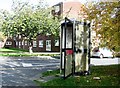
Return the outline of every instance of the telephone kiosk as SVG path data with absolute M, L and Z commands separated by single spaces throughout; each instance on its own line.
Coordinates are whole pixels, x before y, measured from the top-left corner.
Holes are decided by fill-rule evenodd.
M 66 17 L 65 18 L 64 22 L 61 23 L 60 38 L 60 57 L 61 61 L 60 68 L 61 73 L 63 73 L 63 77 L 66 78 L 72 75 L 74 76 L 75 75 L 86 75 L 90 74 L 90 65 L 89 67 L 90 61 L 90 46 L 91 44 L 90 33 L 91 35 L 90 30 L 90 23 L 77 21 L 75 20 L 71 20 Z

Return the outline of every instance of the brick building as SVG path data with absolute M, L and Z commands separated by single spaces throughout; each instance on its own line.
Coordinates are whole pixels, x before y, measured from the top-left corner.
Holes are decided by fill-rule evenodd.
M 46 36 L 47 35 L 39 35 L 35 38 L 37 39 L 34 39 L 32 43 L 33 43 L 33 47 L 32 45 L 33 49 L 33 51 L 36 52 L 47 52 L 45 51 L 59 52 L 60 51 L 59 38 L 56 39 L 54 36 L 50 35 Z M 29 50 L 30 43 L 29 43 L 28 39 L 24 39 L 21 37 L 16 37 L 15 39 L 13 38 L 8 38 L 5 45 L 6 48 L 18 48 L 22 49 Z

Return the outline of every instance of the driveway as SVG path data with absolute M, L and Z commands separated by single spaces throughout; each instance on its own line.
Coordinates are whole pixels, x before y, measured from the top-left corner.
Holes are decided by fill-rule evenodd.
M 58 69 L 60 64 L 60 60 L 59 59 L 55 59 L 48 57 L 0 57 L 0 85 L 5 87 L 1 87 L 3 88 L 38 88 L 34 86 L 36 86 L 36 85 L 33 81 L 34 79 L 38 79 L 40 77 L 40 73 L 44 72 L 48 70 L 51 70 Z

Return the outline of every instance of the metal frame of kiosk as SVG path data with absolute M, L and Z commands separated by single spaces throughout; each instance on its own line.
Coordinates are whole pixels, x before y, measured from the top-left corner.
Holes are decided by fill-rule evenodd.
M 81 22 L 73 20 L 71 20 L 66 17 L 65 16 L 65 20 L 62 24 L 61 22 L 60 41 L 60 57 L 61 61 L 60 68 L 61 73 L 63 73 L 63 77 L 64 79 L 72 75 L 86 75 L 90 73 L 90 65 L 89 67 L 90 61 L 90 51 L 91 43 L 90 39 L 91 41 L 90 35 L 91 37 L 90 27 L 90 23 L 85 22 Z

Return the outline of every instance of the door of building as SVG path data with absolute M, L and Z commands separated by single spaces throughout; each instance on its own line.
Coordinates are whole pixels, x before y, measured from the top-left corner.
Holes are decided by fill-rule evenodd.
M 51 51 L 51 40 L 46 40 L 46 51 Z

